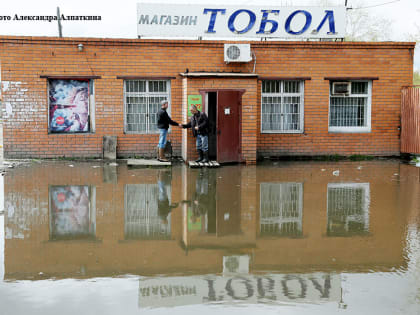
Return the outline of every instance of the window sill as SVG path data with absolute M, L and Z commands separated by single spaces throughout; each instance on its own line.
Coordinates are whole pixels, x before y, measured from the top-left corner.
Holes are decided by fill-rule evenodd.
M 93 131 L 89 132 L 71 132 L 73 133 L 67 132 L 62 132 L 64 133 L 56 132 L 48 132 L 49 137 L 51 135 L 93 135 L 96 133 Z
M 304 132 L 300 130 L 298 131 L 262 131 L 259 133 L 264 134 L 304 134 Z
M 142 133 L 138 132 L 132 132 L 124 131 L 124 134 L 131 135 L 146 135 L 144 136 L 151 135 L 159 135 L 159 132 Z
M 371 133 L 371 128 L 364 127 L 362 128 L 353 127 L 343 128 L 339 128 L 329 127 L 328 132 L 331 133 Z

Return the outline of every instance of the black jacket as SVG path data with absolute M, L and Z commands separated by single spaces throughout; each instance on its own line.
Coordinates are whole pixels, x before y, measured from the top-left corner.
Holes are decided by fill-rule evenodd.
M 161 108 L 158 112 L 157 115 L 157 125 L 158 129 L 168 129 L 170 124 L 171 125 L 178 126 L 178 123 L 172 120 L 171 119 L 167 113 L 166 110 Z
M 190 117 L 190 122 L 187 123 L 182 125 L 183 128 L 192 128 L 192 132 L 194 137 L 198 136 L 197 135 L 197 134 L 204 135 L 208 135 L 208 118 L 206 114 L 202 112 L 198 111 L 199 112 L 195 114 Z M 200 128 L 197 130 L 195 130 L 195 126 L 197 126 Z

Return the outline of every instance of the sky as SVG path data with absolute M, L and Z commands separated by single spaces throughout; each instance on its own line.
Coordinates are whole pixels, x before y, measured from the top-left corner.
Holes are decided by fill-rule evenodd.
M 68 37 L 132 38 L 137 38 L 137 21 L 136 4 L 142 2 L 171 3 L 191 4 L 258 5 L 295 6 L 301 5 L 312 6 L 317 5 L 324 0 L 216 0 L 122 0 L 108 2 L 96 0 L 46 0 L 42 1 L 24 0 L 0 1 L 0 35 L 49 36 L 58 36 L 57 22 L 35 21 L 13 21 L 14 15 L 55 15 L 58 7 L 63 15 L 90 15 L 101 16 L 101 21 L 63 21 L 63 36 Z M 348 6 L 354 8 L 374 6 L 370 8 L 359 9 L 365 10 L 372 15 L 385 18 L 390 21 L 392 28 L 391 39 L 395 41 L 406 41 L 409 35 L 420 32 L 420 0 L 348 0 Z M 420 50 L 416 49 L 415 69 L 420 70 Z M 345 0 L 328 0 L 332 5 L 344 5 Z M 12 16 L 12 21 L 4 20 L 3 16 Z

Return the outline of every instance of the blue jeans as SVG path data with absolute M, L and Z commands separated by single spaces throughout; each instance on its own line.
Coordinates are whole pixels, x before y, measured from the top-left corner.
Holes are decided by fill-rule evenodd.
M 166 189 L 165 184 L 164 182 L 159 180 L 158 183 L 159 192 L 158 196 L 158 200 L 160 201 L 164 201 L 168 199 L 167 193 Z
M 198 134 L 196 140 L 196 149 L 198 150 L 202 150 L 203 152 L 207 152 L 208 150 L 208 135 L 202 135 Z
M 167 141 L 167 137 L 168 129 L 159 129 L 160 134 L 159 136 L 159 140 L 158 147 L 161 149 L 165 148 L 166 143 Z

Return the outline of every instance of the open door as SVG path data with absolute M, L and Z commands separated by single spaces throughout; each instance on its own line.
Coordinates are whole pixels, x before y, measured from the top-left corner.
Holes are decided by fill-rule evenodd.
M 217 102 L 217 160 L 219 163 L 236 162 L 240 162 L 240 124 L 241 92 L 237 91 L 218 91 Z

